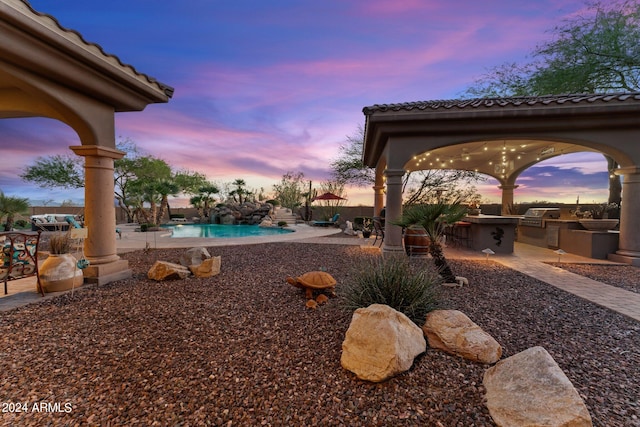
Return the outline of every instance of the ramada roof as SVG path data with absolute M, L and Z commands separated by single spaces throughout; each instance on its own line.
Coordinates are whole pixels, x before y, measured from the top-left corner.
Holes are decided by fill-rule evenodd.
M 529 107 L 536 106 L 589 103 L 593 104 L 598 103 L 621 102 L 628 100 L 640 100 L 640 92 L 630 92 L 625 93 L 599 94 L 580 94 L 533 96 L 511 97 L 493 97 L 458 100 L 438 100 L 411 102 L 392 104 L 377 104 L 363 108 L 363 112 L 366 116 L 376 113 L 422 110 L 480 109 L 498 108 L 505 107 L 513 108 L 516 107 Z
M 123 63 L 116 55 L 106 53 L 102 47 L 98 44 L 86 41 L 80 33 L 72 29 L 69 29 L 61 25 L 57 19 L 51 15 L 37 11 L 31 6 L 27 0 L 20 0 L 28 9 L 43 25 L 56 32 L 75 45 L 84 48 L 88 51 L 112 64 L 117 66 L 123 71 L 135 78 L 144 80 L 148 83 L 156 86 L 163 94 L 169 98 L 173 97 L 174 88 L 160 82 L 156 79 L 146 74 L 140 72 L 132 65 Z

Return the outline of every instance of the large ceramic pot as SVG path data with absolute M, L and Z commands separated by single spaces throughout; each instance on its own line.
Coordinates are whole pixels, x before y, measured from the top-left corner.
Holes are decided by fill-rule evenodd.
M 82 285 L 84 279 L 82 270 L 77 267 L 77 259 L 71 254 L 50 254 L 40 266 L 38 274 L 43 288 L 45 292 L 57 292 L 71 289 Z
M 429 248 L 430 240 L 425 229 L 420 226 L 411 226 L 405 230 L 404 240 L 405 250 L 409 256 L 427 256 L 429 252 Z
M 585 229 L 592 231 L 605 231 L 614 229 L 618 225 L 619 221 L 618 219 L 580 219 L 579 222 Z

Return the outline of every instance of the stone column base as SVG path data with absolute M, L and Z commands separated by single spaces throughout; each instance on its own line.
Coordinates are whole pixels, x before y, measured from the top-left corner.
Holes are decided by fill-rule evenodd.
M 392 246 L 385 244 L 383 244 L 383 250 L 382 248 L 383 255 L 386 254 L 393 255 L 404 254 L 405 250 L 403 246 Z
M 106 284 L 114 281 L 126 279 L 132 277 L 132 270 L 129 269 L 127 260 L 118 259 L 120 260 L 104 264 L 92 265 L 83 270 L 85 283 L 97 284 L 100 285 Z
M 636 256 L 623 253 L 626 251 L 619 251 L 614 254 L 609 254 L 607 258 L 611 261 L 616 262 L 628 264 L 640 267 L 640 256 Z

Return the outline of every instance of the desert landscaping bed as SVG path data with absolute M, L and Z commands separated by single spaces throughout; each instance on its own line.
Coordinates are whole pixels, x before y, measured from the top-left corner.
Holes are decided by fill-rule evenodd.
M 259 245 L 208 248 L 212 256 L 222 255 L 222 272 L 214 278 L 159 282 L 147 280 L 146 273 L 155 260 L 177 261 L 181 250 L 175 249 L 123 254 L 134 271 L 134 278 L 99 287 L 85 287 L 73 294 L 0 314 L 0 394 L 4 403 L 28 403 L 29 413 L 2 413 L 2 426 L 74 425 L 235 425 L 452 426 L 494 426 L 483 402 L 482 376 L 487 367 L 431 349 L 417 358 L 411 370 L 381 384 L 363 382 L 340 366 L 341 345 L 352 315 L 340 310 L 337 298 L 315 310 L 306 309 L 303 292 L 286 283 L 285 277 L 323 268 L 341 283 L 350 279 L 352 265 L 365 254 L 356 246 L 277 243 Z M 502 344 L 505 358 L 537 344 L 546 348 L 580 392 L 597 426 L 640 426 L 640 384 L 636 379 L 640 368 L 640 323 L 491 262 L 451 260 L 455 273 L 469 278 L 468 288 L 442 288 L 443 308 L 460 309 Z M 60 413 L 31 411 L 36 402 L 59 403 Z

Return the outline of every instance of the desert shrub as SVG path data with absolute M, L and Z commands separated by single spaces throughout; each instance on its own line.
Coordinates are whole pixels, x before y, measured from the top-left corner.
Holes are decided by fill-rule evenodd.
M 432 266 L 419 260 L 413 260 L 403 255 L 387 255 L 383 257 L 366 257 L 360 262 L 356 264 L 349 280 L 343 283 L 339 289 L 342 297 L 341 304 L 343 308 L 350 311 L 373 304 L 385 304 L 403 313 L 418 325 L 423 325 L 427 313 L 437 308 L 439 304 L 439 298 L 438 293 L 442 280 Z
M 62 254 L 70 253 L 72 248 L 71 234 L 69 232 L 61 233 L 63 232 L 58 232 L 51 235 L 49 239 L 49 249 L 51 254 L 59 255 Z
M 31 224 L 27 221 L 23 219 L 19 219 L 15 221 L 14 225 L 20 228 L 25 228 Z

